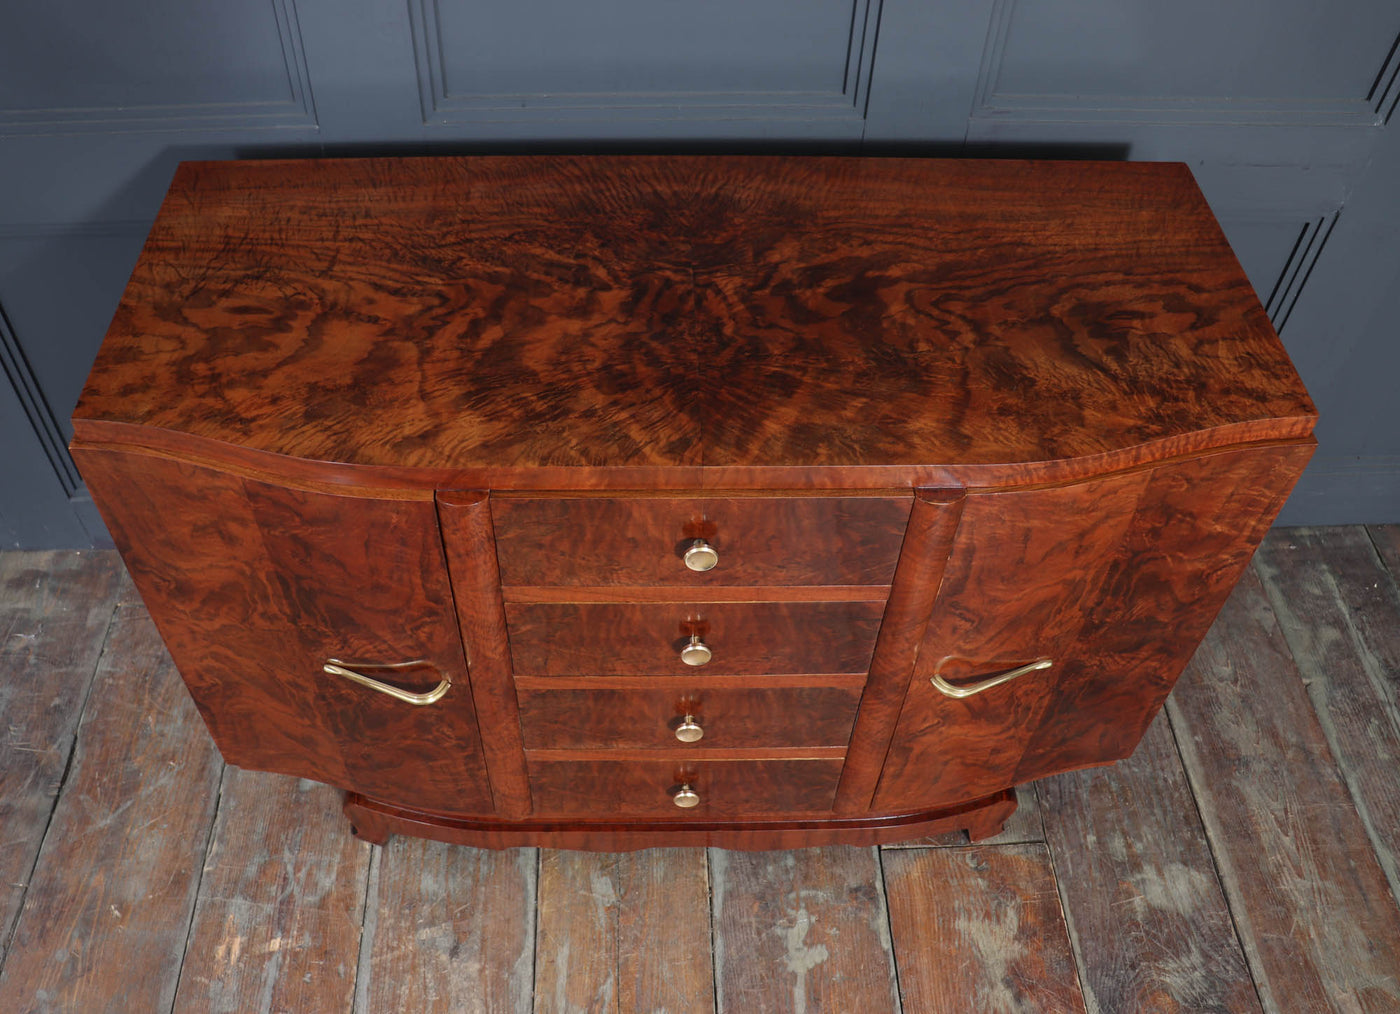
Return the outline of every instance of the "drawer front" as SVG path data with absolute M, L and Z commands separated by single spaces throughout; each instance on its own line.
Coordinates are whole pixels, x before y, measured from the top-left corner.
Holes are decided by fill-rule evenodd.
M 692 686 L 671 690 L 520 690 L 520 721 L 526 749 L 676 748 L 682 743 L 691 743 L 698 749 L 774 747 L 847 746 L 861 692 L 855 687 L 724 689 L 696 689 Z
M 910 512 L 911 497 L 897 496 L 807 496 L 708 498 L 493 497 L 492 506 L 502 583 L 508 586 L 704 586 L 887 585 L 891 580 Z M 683 553 L 699 537 L 719 554 L 712 570 L 698 572 L 688 569 Z
M 759 760 L 728 761 L 620 760 L 571 761 L 529 759 L 529 771 L 535 815 L 611 816 L 616 815 L 668 817 L 680 820 L 748 814 L 830 811 L 843 764 L 841 759 Z M 688 784 L 699 796 L 698 806 L 684 809 L 677 806 L 673 797 L 682 784 Z
M 513 603 L 505 606 L 515 675 L 662 675 L 695 677 L 706 675 L 867 673 L 884 607 L 883 601 L 855 602 L 766 602 L 687 604 L 665 603 L 626 604 L 606 603 Z M 710 650 L 709 660 L 701 665 L 685 664 L 681 654 L 694 637 Z

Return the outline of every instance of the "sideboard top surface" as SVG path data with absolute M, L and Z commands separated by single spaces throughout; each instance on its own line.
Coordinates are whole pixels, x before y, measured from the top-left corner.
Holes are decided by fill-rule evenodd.
M 1179 164 L 725 156 L 488 157 L 185 163 L 179 169 L 106 338 L 75 416 L 77 439 L 109 442 L 139 426 L 171 437 L 320 462 L 432 470 L 1032 465 L 1158 447 L 1177 453 L 1234 442 L 1307 437 L 1316 412 L 1187 168 Z

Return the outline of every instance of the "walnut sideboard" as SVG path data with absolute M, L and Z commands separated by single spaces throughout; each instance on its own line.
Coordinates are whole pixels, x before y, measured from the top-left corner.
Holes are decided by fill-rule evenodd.
M 75 411 L 73 454 L 210 732 L 229 763 L 338 785 L 356 834 L 378 843 L 399 832 L 492 847 L 533 844 L 601 850 L 684 844 L 751 848 L 890 841 L 955 828 L 993 834 L 1013 810 L 1015 784 L 1131 754 L 1311 455 L 1315 410 L 1187 168 L 1173 164 L 821 158 L 580 156 L 185 163 L 178 170 Z

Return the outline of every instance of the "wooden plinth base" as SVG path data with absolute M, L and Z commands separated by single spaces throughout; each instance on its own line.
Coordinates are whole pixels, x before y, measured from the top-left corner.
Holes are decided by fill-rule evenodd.
M 538 819 L 512 822 L 450 816 L 392 806 L 349 792 L 343 807 L 357 837 L 381 845 L 394 833 L 484 848 L 535 846 L 592 851 L 629 851 L 653 847 L 716 847 L 740 850 L 785 849 L 834 844 L 865 846 L 897 842 L 957 830 L 967 830 L 973 842 L 997 834 L 1017 807 L 1014 791 L 1009 790 L 959 806 L 911 814 L 857 818 L 797 818 L 764 820 L 587 822 Z

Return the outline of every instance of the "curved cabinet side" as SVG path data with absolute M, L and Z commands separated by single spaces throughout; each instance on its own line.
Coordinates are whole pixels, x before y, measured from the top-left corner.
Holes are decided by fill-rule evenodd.
M 1311 441 L 1220 452 L 1061 487 L 969 495 L 876 794 L 874 808 L 883 812 L 942 805 L 987 794 L 1060 771 L 1109 762 L 1131 755 L 1313 451 Z M 976 688 L 997 675 L 1025 668 L 1021 676 L 959 698 L 933 686 L 935 674 L 953 688 Z
M 488 814 L 492 810 L 480 737 L 432 503 L 292 490 L 165 458 L 89 447 L 74 450 L 78 463 L 138 588 L 218 746 L 231 764 L 311 778 L 370 796 L 447 813 Z M 416 706 L 322 670 L 330 658 L 361 666 L 377 680 L 411 691 L 432 690 L 445 676 L 453 685 L 431 705 Z M 382 667 L 419 660 L 424 664 L 397 671 Z

